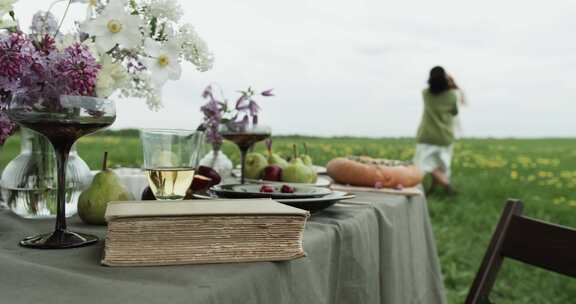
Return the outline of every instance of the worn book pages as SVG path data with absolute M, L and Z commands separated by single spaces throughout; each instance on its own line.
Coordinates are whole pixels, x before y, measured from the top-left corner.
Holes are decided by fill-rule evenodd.
M 108 221 L 108 230 L 102 264 L 109 266 L 150 266 L 213 263 L 276 261 L 290 260 L 304 256 L 303 237 L 305 223 L 310 213 L 306 211 L 284 205 L 268 199 L 259 200 L 244 200 L 160 202 L 121 202 L 109 204 L 106 214 Z

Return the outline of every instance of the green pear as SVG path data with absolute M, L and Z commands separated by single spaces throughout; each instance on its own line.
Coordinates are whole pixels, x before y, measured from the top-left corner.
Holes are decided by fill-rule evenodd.
M 268 166 L 268 162 L 266 158 L 263 154 L 257 153 L 248 153 L 246 157 L 245 172 L 245 177 L 249 179 L 260 179 L 263 171 Z
M 303 162 L 306 166 L 311 166 L 313 165 L 313 161 L 311 157 L 308 155 L 302 155 L 301 158 Z
M 304 143 L 305 154 L 300 156 L 300 157 L 305 165 L 309 166 L 313 166 L 313 160 L 311 156 L 309 156 L 308 149 L 308 147 L 306 143 Z
M 268 155 L 268 164 L 271 165 L 276 165 L 283 169 L 288 165 L 288 162 L 283 158 L 279 155 L 275 153 L 273 153 L 272 144 L 272 139 L 270 138 L 266 140 L 266 144 Z
M 78 213 L 83 222 L 87 224 L 98 225 L 105 225 L 106 222 L 104 217 L 107 205 L 110 201 L 125 201 L 134 200 L 132 194 L 125 189 L 121 183 L 119 178 L 116 173 L 106 167 L 107 153 L 105 153 L 102 171 L 96 174 L 90 186 L 84 191 L 81 194 L 78 201 Z
M 316 179 L 316 174 L 314 170 L 309 166 L 305 165 L 301 158 L 297 156 L 296 149 L 296 145 L 294 145 L 294 156 L 290 163 L 284 168 L 282 178 L 284 182 L 295 183 L 315 183 Z
M 269 165 L 276 165 L 283 169 L 288 165 L 288 162 L 283 158 L 279 155 L 275 153 L 273 153 L 269 155 L 268 160 Z
M 310 170 L 309 169 L 308 179 L 308 183 L 313 184 L 315 184 L 317 181 L 318 176 L 316 172 L 311 166 L 307 166 Z

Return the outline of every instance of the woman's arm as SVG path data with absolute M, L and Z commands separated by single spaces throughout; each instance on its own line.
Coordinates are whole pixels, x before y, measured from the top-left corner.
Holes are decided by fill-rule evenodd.
M 459 103 L 462 105 L 467 105 L 465 95 L 463 91 L 457 84 L 454 79 L 455 78 L 450 75 L 446 75 L 448 76 L 449 88 L 452 89 L 458 90 L 459 94 Z

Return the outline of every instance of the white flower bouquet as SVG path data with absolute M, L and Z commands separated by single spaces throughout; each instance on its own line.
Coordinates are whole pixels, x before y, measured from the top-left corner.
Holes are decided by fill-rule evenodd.
M 21 45 L 33 45 L 35 49 L 30 60 L 44 56 L 40 63 L 43 65 L 52 59 L 52 53 L 64 52 L 72 47 L 82 50 L 88 50 L 90 54 L 82 54 L 81 60 L 88 69 L 82 73 L 87 79 L 81 85 L 88 94 L 106 98 L 118 91 L 125 97 L 145 98 L 151 110 L 161 107 L 162 86 L 169 80 L 178 80 L 181 75 L 181 62 L 187 61 L 191 63 L 201 72 L 211 69 L 213 61 L 213 56 L 203 39 L 198 36 L 193 26 L 187 23 L 181 23 L 182 9 L 176 0 L 56 0 L 47 11 L 40 11 L 34 16 L 29 35 L 25 34 L 20 27 L 12 5 L 18 0 L 0 0 L 0 28 L 8 29 L 8 33 L 0 33 L 6 41 L 23 41 Z M 66 3 L 66 13 L 70 5 L 85 5 L 87 13 L 83 20 L 75 22 L 75 31 L 65 34 L 60 32 L 62 23 L 51 12 L 52 7 L 60 3 Z M 17 77 L 24 79 L 27 75 L 3 75 L 0 70 L 0 90 L 4 95 L 18 91 L 25 82 Z M 0 47 L 0 57 L 10 56 L 14 45 L 7 42 L 6 47 Z M 80 61 L 73 57 L 71 63 Z M 29 40 L 31 44 L 26 44 L 23 40 Z M 25 52 L 19 48 L 18 52 Z
M 58 0 L 52 3 L 47 11 L 40 11 L 34 15 L 29 33 L 25 33 L 20 26 L 13 5 L 19 0 L 0 0 L 0 146 L 15 129 L 5 112 L 8 102 L 13 94 L 24 94 L 32 100 L 56 100 L 61 95 L 76 95 L 106 98 L 119 91 L 122 97 L 145 98 L 150 109 L 157 109 L 161 107 L 162 86 L 169 80 L 178 80 L 181 75 L 181 62 L 187 61 L 193 64 L 198 71 L 207 71 L 212 67 L 213 57 L 206 44 L 197 34 L 191 24 L 181 24 L 182 9 L 175 0 Z M 75 22 L 75 30 L 66 34 L 61 32 L 62 23 L 71 5 L 85 5 L 86 16 Z M 53 6 L 66 3 L 66 10 L 60 22 L 51 12 Z

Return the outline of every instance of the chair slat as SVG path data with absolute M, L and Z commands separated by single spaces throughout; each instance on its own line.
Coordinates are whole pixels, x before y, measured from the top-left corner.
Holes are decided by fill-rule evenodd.
M 533 219 L 521 216 L 514 216 L 511 220 L 510 224 L 506 233 L 502 248 L 502 255 L 522 262 L 573 277 L 576 277 L 576 230 L 570 228 L 548 223 Z
M 465 304 L 471 304 L 486 303 L 489 294 L 495 282 L 499 270 L 503 261 L 503 257 L 500 253 L 505 239 L 505 234 L 510 224 L 513 217 L 522 213 L 523 205 L 519 200 L 509 200 L 503 210 L 498 224 L 495 230 L 481 265 L 471 287 L 470 291 L 466 299 Z
M 544 269 L 576 278 L 576 229 L 553 224 L 522 216 L 523 203 L 518 200 L 508 200 L 492 238 L 481 265 L 472 285 L 465 303 L 470 304 L 478 304 L 489 303 L 488 297 L 493 286 L 500 267 L 504 258 L 511 258 Z

